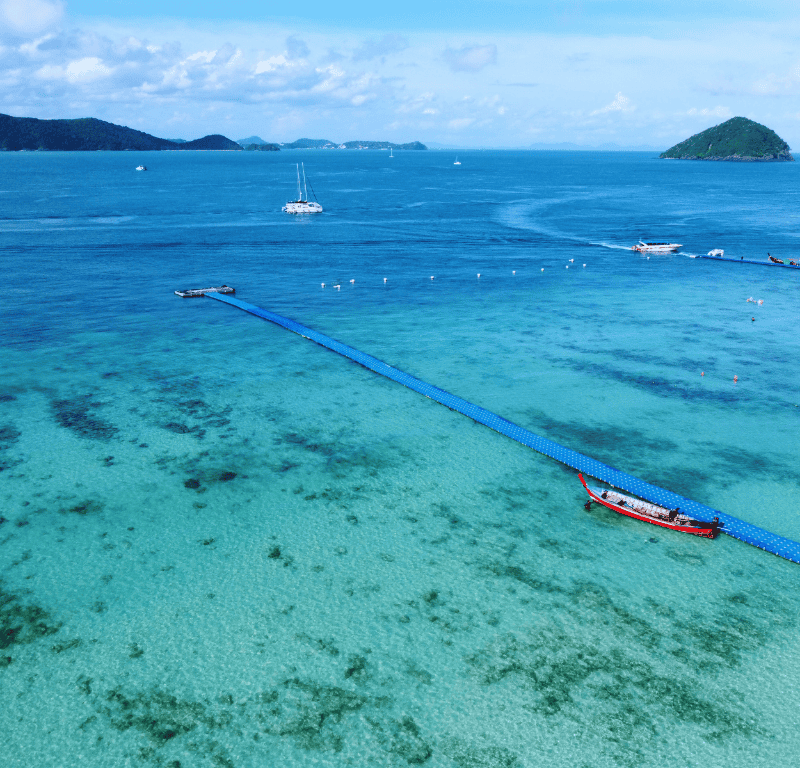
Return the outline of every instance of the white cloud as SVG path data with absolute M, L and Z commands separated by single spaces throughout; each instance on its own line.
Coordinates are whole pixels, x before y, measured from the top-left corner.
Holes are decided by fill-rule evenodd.
M 288 63 L 286 57 L 282 55 L 277 56 L 273 56 L 266 60 L 258 62 L 253 72 L 254 75 L 258 75 L 267 72 L 272 72 Z
M 630 106 L 630 100 L 619 91 L 611 103 L 600 109 L 591 112 L 591 115 L 597 115 L 610 112 L 619 111 L 630 111 L 635 108 Z
M 717 106 L 713 108 L 705 108 L 701 109 L 693 108 L 689 109 L 685 114 L 691 116 L 697 116 L 719 118 L 724 118 L 726 119 L 733 116 L 729 108 L 722 106 Z
M 5 28 L 6 33 L 28 38 L 38 34 L 56 24 L 62 19 L 64 11 L 64 3 L 57 0 L 0 0 L 0 37 Z
M 477 72 L 489 65 L 497 63 L 497 48 L 495 44 L 483 45 L 464 45 L 458 49 L 447 48 L 442 55 L 454 72 Z

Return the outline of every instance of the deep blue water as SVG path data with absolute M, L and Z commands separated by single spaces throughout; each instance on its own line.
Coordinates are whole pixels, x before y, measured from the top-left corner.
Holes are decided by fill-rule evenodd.
M 0 616 L 0 682 L 8 705 L 0 709 L 0 761 L 11 766 L 319 765 L 584 766 L 789 765 L 798 751 L 798 567 L 724 536 L 708 542 L 582 507 L 585 498 L 574 472 L 279 328 L 215 302 L 177 299 L 174 289 L 229 283 L 241 298 L 304 323 L 545 436 L 659 485 L 797 540 L 800 276 L 792 271 L 687 258 L 716 248 L 747 258 L 798 256 L 798 165 L 664 162 L 647 153 L 470 152 L 455 166 L 449 153 L 318 152 L 302 153 L 0 153 L 0 252 L 6 280 L 0 308 L 4 376 L 0 388 Z M 302 159 L 325 213 L 314 217 L 287 217 L 279 208 L 294 195 L 294 163 Z M 626 249 L 640 238 L 683 243 L 679 254 L 648 258 Z

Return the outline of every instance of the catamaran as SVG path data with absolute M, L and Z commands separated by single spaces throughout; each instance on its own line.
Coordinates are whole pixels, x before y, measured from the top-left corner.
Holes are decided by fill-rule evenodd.
M 317 202 L 308 202 L 308 196 L 307 185 L 305 173 L 303 164 L 303 186 L 306 194 L 302 194 L 300 178 L 300 163 L 297 166 L 297 200 L 288 202 L 282 209 L 283 212 L 295 214 L 314 213 L 318 213 L 323 211 L 322 206 Z

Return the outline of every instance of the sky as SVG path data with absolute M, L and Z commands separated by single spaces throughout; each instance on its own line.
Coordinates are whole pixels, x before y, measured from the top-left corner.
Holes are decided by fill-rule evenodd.
M 800 3 L 781 0 L 671 0 L 498 0 L 410 0 L 379 4 L 351 0 L 287 2 L 239 0 L 234 4 L 197 0 L 0 0 L 0 113 L 41 118 L 95 117 L 167 138 L 192 139 L 215 132 L 236 139 L 257 135 L 267 141 L 288 142 L 301 137 L 347 140 L 419 141 L 450 146 L 524 147 L 539 143 L 667 147 L 738 114 L 769 126 L 794 148 L 800 149 Z

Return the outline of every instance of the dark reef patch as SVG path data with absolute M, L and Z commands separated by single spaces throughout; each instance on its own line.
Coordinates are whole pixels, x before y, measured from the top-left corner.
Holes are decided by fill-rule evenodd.
M 176 434 L 190 434 L 195 435 L 198 439 L 202 439 L 206 433 L 201 427 L 197 425 L 190 427 L 182 423 L 173 421 L 170 421 L 160 425 L 165 429 Z
M 144 734 L 154 743 L 161 744 L 175 737 L 189 732 L 196 728 L 200 722 L 212 728 L 217 724 L 213 717 L 207 714 L 205 707 L 196 702 L 181 700 L 174 696 L 159 690 L 151 690 L 146 693 L 127 695 L 123 693 L 119 687 L 108 692 L 96 706 L 98 712 L 106 717 L 112 726 L 121 732 L 133 728 Z
M 104 508 L 104 504 L 96 500 L 86 500 L 66 509 L 63 508 L 58 511 L 64 513 L 69 513 L 81 515 L 96 514 L 102 512 Z
M 22 459 L 12 459 L 6 455 L 18 441 L 22 433 L 12 425 L 5 425 L 0 428 L 0 472 L 17 466 L 22 463 Z
M 0 583 L 0 651 L 18 644 L 29 644 L 43 637 L 49 636 L 58 632 L 62 624 L 53 622 L 48 612 L 38 606 L 24 602 L 18 594 L 5 591 Z
M 521 768 L 522 764 L 517 755 L 505 748 L 496 746 L 480 746 L 468 743 L 459 739 L 448 739 L 443 741 L 442 750 L 459 768 Z
M 764 735 L 755 724 L 755 713 L 749 713 L 738 695 L 728 692 L 725 699 L 715 699 L 705 694 L 703 681 L 695 675 L 684 677 L 666 677 L 649 663 L 623 648 L 604 650 L 558 630 L 548 628 L 504 635 L 466 659 L 485 685 L 493 685 L 510 678 L 527 693 L 528 700 L 524 707 L 544 717 L 566 717 L 577 722 L 593 721 L 600 724 L 602 736 L 615 764 L 636 765 L 640 761 L 637 756 L 658 738 L 664 716 L 679 722 L 704 739 L 717 741 Z
M 118 428 L 104 420 L 97 413 L 104 404 L 93 399 L 89 394 L 67 399 L 55 399 L 51 401 L 51 410 L 57 423 L 61 426 L 84 438 L 102 440 L 108 440 L 112 438 L 119 432 Z

